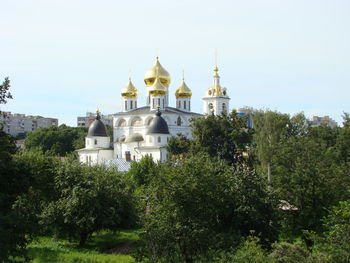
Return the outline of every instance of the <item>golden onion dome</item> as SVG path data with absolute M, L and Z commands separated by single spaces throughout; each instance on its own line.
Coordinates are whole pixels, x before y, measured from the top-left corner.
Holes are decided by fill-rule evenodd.
M 184 79 L 183 79 L 181 84 L 179 88 L 176 90 L 175 94 L 176 98 L 190 98 L 192 96 L 192 92 L 188 87 L 185 82 Z
M 162 83 L 159 77 L 157 76 L 153 84 L 149 89 L 149 94 L 153 96 L 164 96 L 166 94 L 167 90 Z
M 146 72 L 144 76 L 144 81 L 147 87 L 149 87 L 153 85 L 156 79 L 157 73 L 158 71 L 158 75 L 160 80 L 163 85 L 167 87 L 170 85 L 171 79 L 170 75 L 163 67 L 160 63 L 158 58 L 157 56 L 155 65 Z
M 138 91 L 133 84 L 131 80 L 131 78 L 129 78 L 129 81 L 127 85 L 123 88 L 121 93 L 122 97 L 127 98 L 136 98 L 138 95 Z

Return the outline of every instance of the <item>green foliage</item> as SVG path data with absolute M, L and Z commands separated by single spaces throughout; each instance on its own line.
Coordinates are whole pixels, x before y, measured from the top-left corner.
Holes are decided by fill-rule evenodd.
M 320 254 L 312 253 L 300 245 L 298 244 L 293 244 L 285 242 L 280 242 L 282 243 L 277 243 L 273 244 L 273 250 L 269 257 L 271 259 L 276 263 L 292 263 L 296 262 L 305 263 L 323 263 L 328 262 L 326 258 L 323 254 Z
M 338 206 L 332 208 L 329 215 L 324 219 L 326 230 L 321 238 L 317 242 L 320 250 L 329 255 L 331 262 L 338 263 L 346 263 L 350 262 L 350 200 L 340 202 Z
M 64 156 L 80 148 L 84 148 L 84 139 L 87 133 L 87 129 L 83 127 L 69 127 L 65 125 L 61 125 L 58 127 L 53 126 L 46 128 L 41 128 L 35 131 L 28 134 L 25 140 L 25 145 L 27 149 L 34 149 L 39 148 L 45 153 L 51 155 Z
M 188 152 L 189 152 L 191 146 L 191 142 L 187 137 L 180 133 L 175 137 L 174 136 L 169 139 L 167 146 L 167 150 L 170 156 L 171 155 L 176 155 L 185 154 Z
M 234 110 L 229 114 L 224 113 L 218 116 L 212 115 L 193 119 L 191 123 L 192 130 L 192 134 L 194 138 L 192 146 L 192 153 L 203 152 L 214 158 L 217 157 L 226 161 L 231 164 L 242 161 L 242 153 L 246 152 L 251 143 L 252 132 L 248 129 L 247 124 L 248 126 L 247 118 L 238 116 Z
M 25 237 L 27 231 L 24 223 L 20 221 L 16 212 L 11 208 L 18 195 L 26 191 L 28 181 L 24 175 L 16 172 L 16 165 L 11 155 L 16 152 L 16 148 L 12 138 L 2 131 L 0 131 L 0 262 L 7 261 L 8 256 L 22 254 L 27 241 Z
M 10 92 L 9 91 L 10 85 L 10 81 L 8 77 L 6 77 L 4 81 L 0 86 L 0 104 L 5 104 L 7 103 L 7 99 L 11 99 L 13 98 Z
M 323 229 L 320 219 L 327 214 L 327 209 L 334 205 L 339 201 L 348 198 L 350 181 L 345 163 L 340 164 L 337 157 L 338 153 L 335 149 L 335 140 L 328 138 L 329 128 L 325 127 L 318 127 L 316 128 L 311 128 L 307 135 L 299 136 L 292 136 L 279 146 L 278 150 L 273 160 L 275 164 L 274 171 L 276 175 L 273 181 L 273 185 L 281 200 L 285 200 L 290 204 L 297 208 L 297 210 L 283 212 L 283 216 L 285 220 L 283 230 L 287 235 L 296 236 L 301 235 L 303 230 L 313 230 L 320 234 Z M 336 138 L 335 131 L 332 131 Z
M 266 252 L 259 243 L 259 239 L 252 237 L 248 237 L 240 246 L 236 251 L 227 252 L 223 253 L 214 260 L 214 262 L 221 263 L 231 263 L 229 262 L 236 263 L 274 263 L 274 261 L 273 260 L 268 258 L 266 254 Z
M 90 166 L 82 165 L 78 162 L 73 160 L 69 160 L 59 165 L 55 182 L 55 190 L 58 194 L 59 198 L 47 204 L 41 215 L 43 224 L 50 227 L 55 230 L 57 234 L 71 238 L 71 239 L 78 238 L 82 247 L 92 233 L 106 228 L 111 229 L 115 229 L 132 226 L 135 220 L 132 195 L 131 190 L 125 183 L 121 175 L 115 170 L 100 166 Z
M 129 171 L 128 170 L 128 174 L 136 184 L 137 188 L 144 185 L 148 185 L 154 176 L 155 177 L 158 172 L 158 165 L 154 162 L 152 157 L 147 155 L 146 155 L 138 162 L 134 162 L 132 163 Z
M 247 170 L 236 170 L 226 165 L 224 161 L 206 156 L 193 156 L 179 163 L 160 167 L 159 175 L 154 178 L 146 192 L 148 200 L 149 210 L 144 219 L 144 227 L 145 231 L 142 237 L 143 245 L 138 257 L 139 261 L 147 258 L 151 261 L 164 262 L 194 262 L 196 259 L 210 257 L 209 248 L 224 248 L 237 245 L 242 237 L 248 236 L 252 229 L 262 236 L 263 241 L 274 238 L 271 222 L 274 213 L 272 200 L 262 179 L 257 175 Z
M 287 136 L 288 132 L 287 128 L 290 122 L 288 115 L 270 111 L 258 111 L 253 114 L 254 130 L 253 140 L 256 146 L 255 148 L 256 154 L 260 163 L 262 167 L 262 171 L 266 172 L 267 178 L 270 185 L 272 180 L 271 172 L 272 160 L 273 156 L 275 156 L 277 147 Z

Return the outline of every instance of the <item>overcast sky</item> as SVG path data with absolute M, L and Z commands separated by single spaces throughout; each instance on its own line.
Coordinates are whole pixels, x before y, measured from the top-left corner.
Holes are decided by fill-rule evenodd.
M 350 113 L 350 0 L 210 0 L 178 0 L 174 1 L 156 0 L 138 1 L 92 0 L 0 0 L 0 81 L 7 76 L 11 79 L 13 99 L 0 110 L 58 118 L 61 123 L 76 126 L 76 117 L 85 115 L 86 111 L 94 111 L 98 108 L 105 114 L 118 112 L 121 108 L 120 91 L 127 82 L 131 69 L 132 80 L 139 91 L 139 105 L 144 105 L 146 100 L 146 90 L 143 80 L 144 72 L 154 64 L 157 47 L 161 63 L 172 76 L 170 103 L 175 106 L 174 92 L 180 83 L 183 69 L 187 84 L 193 90 L 192 109 L 197 112 L 202 112 L 202 99 L 205 89 L 211 85 L 214 65 L 214 50 L 218 49 L 218 62 L 221 84 L 228 89 L 231 110 L 245 105 L 257 108 L 267 108 L 293 114 L 303 110 L 308 117 L 329 115 L 340 123 L 343 110 Z

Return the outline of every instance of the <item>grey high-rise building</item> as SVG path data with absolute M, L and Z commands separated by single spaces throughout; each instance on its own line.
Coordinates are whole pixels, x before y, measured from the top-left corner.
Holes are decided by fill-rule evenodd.
M 53 126 L 58 126 L 58 119 L 39 116 L 34 116 L 22 114 L 7 112 L 2 112 L 0 115 L 0 122 L 4 132 L 12 136 L 16 136 L 19 134 L 31 131 L 34 131 L 39 128 L 43 128 Z

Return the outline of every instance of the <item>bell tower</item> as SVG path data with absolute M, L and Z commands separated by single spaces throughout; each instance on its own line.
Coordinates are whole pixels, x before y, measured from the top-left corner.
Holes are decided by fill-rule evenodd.
M 208 88 L 207 89 L 204 97 L 203 98 L 204 114 L 208 115 L 210 114 L 219 115 L 223 112 L 228 112 L 229 110 L 229 103 L 230 99 L 225 88 L 220 85 L 220 77 L 218 73 L 219 70 L 217 66 L 214 69 L 213 81 L 213 85 Z

